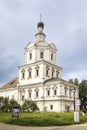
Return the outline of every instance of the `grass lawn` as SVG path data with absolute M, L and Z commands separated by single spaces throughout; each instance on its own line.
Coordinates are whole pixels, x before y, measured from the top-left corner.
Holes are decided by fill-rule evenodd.
M 50 112 L 36 113 L 20 113 L 20 118 L 18 119 L 15 118 L 12 122 L 11 117 L 11 113 L 6 113 L 0 112 L 0 123 L 12 124 L 12 125 L 16 124 L 14 125 L 29 126 L 56 126 L 65 125 L 69 125 L 76 124 L 75 122 L 74 124 L 73 116 L 73 112 L 65 113 Z M 87 122 L 87 120 L 86 116 L 83 116 L 81 112 L 80 115 L 80 122 L 78 123 L 82 123 Z

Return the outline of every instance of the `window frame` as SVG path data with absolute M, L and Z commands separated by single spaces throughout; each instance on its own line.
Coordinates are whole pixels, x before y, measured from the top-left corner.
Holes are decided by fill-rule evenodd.
M 53 105 L 50 105 L 50 110 L 53 110 Z
M 24 68 L 21 72 L 21 79 L 25 79 L 25 71 Z
M 30 51 L 29 58 L 31 61 L 32 59 L 32 53 Z
M 44 54 L 41 50 L 40 55 L 40 59 L 43 59 L 44 58 Z
M 54 90 L 54 96 L 58 95 L 57 94 L 57 90 L 55 88 Z
M 51 60 L 52 62 L 54 58 L 53 57 L 53 53 L 51 53 Z
M 47 90 L 47 96 L 50 96 L 50 90 Z
M 24 101 L 24 97 L 25 99 L 24 95 L 22 95 L 21 100 Z
M 36 91 L 36 98 L 38 98 L 38 91 Z
M 39 69 L 36 69 L 36 76 L 39 76 Z

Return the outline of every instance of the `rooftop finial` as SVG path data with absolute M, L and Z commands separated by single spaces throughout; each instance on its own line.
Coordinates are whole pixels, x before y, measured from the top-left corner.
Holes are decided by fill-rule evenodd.
M 40 13 L 40 22 L 42 22 L 42 15 Z
M 44 29 L 44 23 L 42 21 L 42 15 L 40 13 L 40 21 L 37 26 L 39 29 L 39 27 L 43 29 L 42 30 Z

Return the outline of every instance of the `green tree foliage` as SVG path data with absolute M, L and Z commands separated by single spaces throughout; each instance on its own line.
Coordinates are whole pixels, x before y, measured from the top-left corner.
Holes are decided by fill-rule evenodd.
M 79 98 L 81 102 L 81 109 L 86 109 L 87 111 L 87 80 L 82 80 L 79 84 L 79 80 L 76 78 L 74 79 L 69 79 L 69 82 L 79 86 Z
M 73 79 L 71 79 L 67 80 L 71 83 L 74 83 Z
M 10 106 L 9 104 L 10 108 L 9 108 L 11 112 L 12 108 L 12 107 L 17 106 L 20 108 L 20 106 L 16 100 L 12 99 L 10 101 Z
M 0 111 L 3 105 L 3 97 L 0 97 Z
M 22 106 L 22 110 L 25 111 L 31 112 L 38 111 L 39 110 L 35 102 L 30 100 L 25 100 Z
M 2 112 L 7 112 L 12 110 L 12 107 L 17 106 L 20 108 L 20 106 L 17 101 L 16 101 L 13 99 L 9 100 L 9 98 L 5 97 L 6 98 L 0 97 L 0 110 L 4 111 Z
M 8 112 L 10 107 L 9 100 L 6 96 L 4 99 L 3 97 L 2 104 L 3 104 L 1 110 L 2 108 L 2 111 Z
M 79 95 L 81 102 L 81 108 L 84 106 L 86 109 L 87 103 L 87 80 L 82 80 L 80 84 L 79 85 Z
M 32 112 L 37 111 L 39 111 L 39 109 L 34 101 L 31 101 L 31 108 Z
M 0 102 L 4 101 L 3 100 L 3 97 L 0 97 Z
M 74 83 L 75 85 L 79 85 L 79 81 L 76 77 L 74 80 Z
M 76 85 L 79 85 L 79 81 L 76 77 L 75 79 L 70 79 L 68 80 L 71 84 L 72 83 Z
M 11 113 L 12 107 L 16 107 L 14 106 L 21 108 L 21 107 L 18 103 L 18 102 L 13 99 L 9 100 L 9 98 L 5 97 L 6 98 L 0 97 L 0 110 L 2 110 L 4 112 L 9 112 L 10 111 Z M 26 100 L 25 100 L 22 106 L 22 110 L 25 111 L 31 112 L 38 111 L 39 111 L 39 109 L 34 101 Z

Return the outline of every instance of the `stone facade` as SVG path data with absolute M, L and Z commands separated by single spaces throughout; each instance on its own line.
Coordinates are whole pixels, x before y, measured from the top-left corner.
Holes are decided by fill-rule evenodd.
M 36 102 L 41 112 L 42 111 L 66 111 L 68 107 L 71 108 L 73 107 L 74 94 L 73 90 L 75 89 L 75 98 L 78 99 L 78 86 L 77 86 L 66 81 L 62 79 L 62 68 L 57 66 L 56 63 L 56 55 L 57 49 L 54 43 L 47 43 L 46 40 L 46 36 L 43 32 L 44 27 L 44 23 L 41 21 L 40 21 L 37 26 L 38 30 L 37 34 L 35 35 L 36 41 L 35 43 L 31 42 L 28 43 L 25 49 L 25 65 L 19 66 L 18 69 L 18 78 L 15 79 L 3 86 L 0 90 L 0 96 L 7 97 L 9 97 L 9 99 L 13 99 L 17 100 L 21 105 L 25 99 L 32 100 Z

